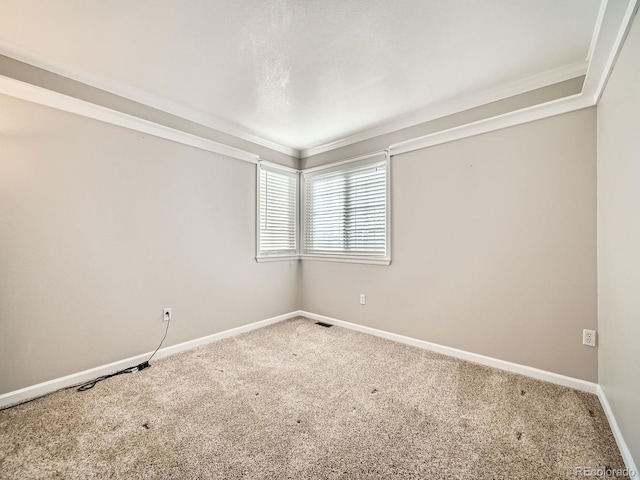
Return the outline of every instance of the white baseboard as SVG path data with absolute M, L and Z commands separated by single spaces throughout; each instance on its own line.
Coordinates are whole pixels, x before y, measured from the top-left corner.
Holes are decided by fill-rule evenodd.
M 301 316 L 369 334 L 461 359 L 534 378 L 598 395 L 625 463 L 629 470 L 638 471 L 609 404 L 602 389 L 598 384 L 478 354 L 376 329 L 305 311 L 299 310 L 207 336 L 163 348 L 157 352 L 155 358 L 161 358 L 236 335 L 292 318 Z M 152 351 L 139 355 L 56 379 L 0 395 L 0 408 L 14 404 L 64 388 L 82 383 L 103 375 L 112 373 L 125 368 L 139 364 L 148 358 Z
M 450 356 L 492 367 L 502 370 L 523 375 L 556 384 L 595 394 L 598 396 L 627 469 L 631 472 L 635 472 L 635 477 L 640 473 L 637 468 L 621 432 L 612 410 L 600 385 L 595 383 L 558 374 L 535 368 L 506 361 L 437 344 L 376 329 L 352 323 L 326 316 L 300 310 L 297 314 L 314 320 L 332 324 L 369 334 L 407 344 Z
M 624 439 L 610 405 L 602 388 L 599 384 L 597 390 L 597 394 L 609 422 L 610 427 L 626 466 L 630 473 L 630 477 L 633 478 L 639 474 L 638 470 L 632 457 L 629 449 Z M 635 472 L 635 475 L 631 475 L 631 472 Z
M 18 403 L 53 392 L 57 390 L 86 382 L 103 375 L 107 375 L 126 368 L 134 366 L 148 359 L 152 352 L 142 354 L 62 377 L 0 395 L 0 408 Z M 207 336 L 188 341 L 160 349 L 153 358 L 156 359 L 164 357 L 202 345 L 210 343 L 285 320 L 299 315 L 299 310 L 270 318 Z
M 470 352 L 409 337 L 384 331 L 305 311 L 299 311 L 298 314 L 315 320 L 333 324 L 354 330 L 425 349 L 457 358 L 511 372 L 587 392 L 597 394 L 598 384 L 591 382 L 531 367 L 502 360 Z

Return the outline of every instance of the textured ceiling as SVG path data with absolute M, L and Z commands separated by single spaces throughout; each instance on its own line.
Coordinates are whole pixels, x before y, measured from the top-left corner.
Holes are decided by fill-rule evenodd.
M 294 148 L 308 148 L 390 122 L 417 110 L 512 83 L 543 73 L 583 62 L 587 58 L 601 0 L 352 0 L 334 1 L 292 0 L 214 0 L 1 0 L 0 5 L 0 46 L 42 60 L 57 71 L 161 108 L 168 105 L 184 107 L 236 126 L 242 131 Z

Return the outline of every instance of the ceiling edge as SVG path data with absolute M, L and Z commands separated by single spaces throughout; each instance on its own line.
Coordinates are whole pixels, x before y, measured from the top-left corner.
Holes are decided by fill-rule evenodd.
M 602 0 L 601 8 L 597 18 L 587 60 L 588 66 L 585 79 L 581 93 L 499 115 L 393 144 L 389 148 L 391 154 L 396 155 L 464 138 L 569 112 L 596 105 L 602 94 L 608 78 L 640 4 L 640 0 L 630 0 L 626 2 L 614 2 Z
M 566 97 L 488 118 L 447 129 L 393 144 L 389 148 L 391 155 L 397 155 L 477 135 L 558 115 L 593 106 L 591 100 L 581 94 Z
M 305 158 L 437 118 L 582 75 L 587 71 L 582 93 L 438 132 L 393 145 L 396 154 L 408 148 L 414 149 L 465 137 L 594 105 L 597 103 L 640 1 L 617 2 L 603 1 L 598 17 L 589 51 L 590 59 L 534 76 L 512 84 L 420 110 L 389 123 L 322 145 L 300 150 L 267 140 L 221 120 L 145 93 L 106 81 L 97 81 L 51 64 L 45 60 L 5 42 L 0 42 L 0 54 L 148 106 L 270 149 L 298 158 Z M 143 119 L 4 76 L 0 76 L 0 92 L 9 95 L 157 136 L 181 143 L 254 163 L 259 159 L 255 154 L 176 129 Z
M 60 63 L 53 63 L 43 56 L 5 41 L 0 40 L 0 54 L 13 59 L 99 89 L 199 124 L 276 151 L 299 159 L 299 150 L 264 138 L 239 126 L 177 103 L 94 74 L 89 76 Z
M 588 68 L 588 60 L 578 62 L 549 71 L 540 73 L 530 77 L 498 87 L 446 101 L 420 109 L 389 122 L 322 145 L 301 149 L 299 158 L 306 158 L 372 138 L 467 110 L 490 103 L 568 80 L 585 75 Z
M 478 134 L 478 125 L 494 125 L 494 129 L 504 128 L 508 126 L 523 123 L 544 117 L 559 114 L 565 108 L 565 112 L 596 105 L 601 95 L 640 2 L 640 0 L 617 1 L 601 0 L 601 7 L 597 17 L 587 59 L 555 70 L 548 71 L 508 85 L 465 97 L 457 102 L 447 102 L 418 111 L 414 114 L 430 112 L 433 120 L 452 113 L 457 113 L 476 106 L 482 105 L 535 89 L 536 82 L 540 82 L 540 87 L 586 74 L 581 94 L 530 107 L 494 117 L 425 135 L 431 139 L 423 143 L 435 142 L 439 138 L 452 138 L 429 144 L 431 145 Z M 396 121 L 325 144 L 300 150 L 302 160 L 321 153 L 327 152 L 404 128 L 408 126 L 417 125 L 419 121 L 402 126 L 403 122 L 409 122 L 408 117 L 402 117 Z M 414 142 L 417 146 L 424 137 L 419 137 L 399 143 L 408 145 Z M 456 110 L 447 112 L 451 108 Z
M 590 52 L 589 67 L 583 88 L 583 94 L 592 98 L 594 104 L 598 103 L 603 92 L 616 60 L 640 5 L 640 0 L 629 0 L 628 3 L 607 1 L 598 30 L 598 39 Z
M 64 111 L 144 133 L 219 154 L 225 156 L 257 164 L 260 158 L 258 155 L 196 135 L 192 134 L 102 106 L 8 77 L 0 75 L 0 93 Z

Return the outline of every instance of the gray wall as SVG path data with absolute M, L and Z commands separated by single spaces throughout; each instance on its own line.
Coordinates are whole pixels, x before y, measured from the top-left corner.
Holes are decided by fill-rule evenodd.
M 392 188 L 392 263 L 389 267 L 310 261 L 303 262 L 302 309 L 352 322 L 591 381 L 597 381 L 597 349 L 582 345 L 582 328 L 596 329 L 596 109 L 590 108 L 393 157 L 391 162 Z M 367 293 L 367 305 L 359 305 L 359 293 Z
M 0 394 L 155 349 L 166 327 L 161 319 L 163 307 L 172 307 L 174 316 L 165 346 L 240 326 L 297 309 L 298 263 L 255 263 L 255 166 L 251 164 L 96 121 L 0 95 Z
M 173 307 L 174 319 L 166 346 L 302 308 L 346 320 L 588 380 L 597 380 L 597 351 L 580 345 L 581 328 L 596 328 L 595 227 L 595 109 L 589 109 L 397 156 L 392 159 L 393 217 L 393 261 L 390 267 L 316 262 L 255 263 L 255 166 L 161 139 L 7 97 L 0 97 L 0 185 L 0 306 L 0 393 L 153 350 L 162 335 L 161 308 Z M 358 303 L 359 292 L 368 294 L 368 304 L 362 308 Z M 366 141 L 357 146 L 371 152 Z
M 640 334 L 640 92 L 640 24 L 636 18 L 616 64 L 598 108 L 598 257 L 600 354 L 599 369 L 600 382 L 636 464 L 640 464 L 640 357 L 638 353 Z

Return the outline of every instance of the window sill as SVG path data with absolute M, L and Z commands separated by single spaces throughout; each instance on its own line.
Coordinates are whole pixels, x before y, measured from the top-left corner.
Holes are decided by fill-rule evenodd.
M 267 256 L 255 257 L 256 261 L 256 262 L 261 263 L 272 262 L 287 261 L 300 260 L 300 256 L 296 255 L 286 255 L 284 256 Z
M 320 261 L 344 263 L 366 264 L 377 265 L 383 265 L 388 266 L 391 262 L 391 258 L 382 258 L 352 257 L 346 256 L 312 255 L 302 255 L 299 257 L 303 260 Z
M 256 257 L 256 262 L 261 263 L 285 261 L 302 260 L 343 263 L 362 264 L 381 265 L 388 266 L 391 262 L 391 258 L 376 258 L 356 257 L 340 256 L 306 255 L 288 255 L 286 256 L 270 256 Z

